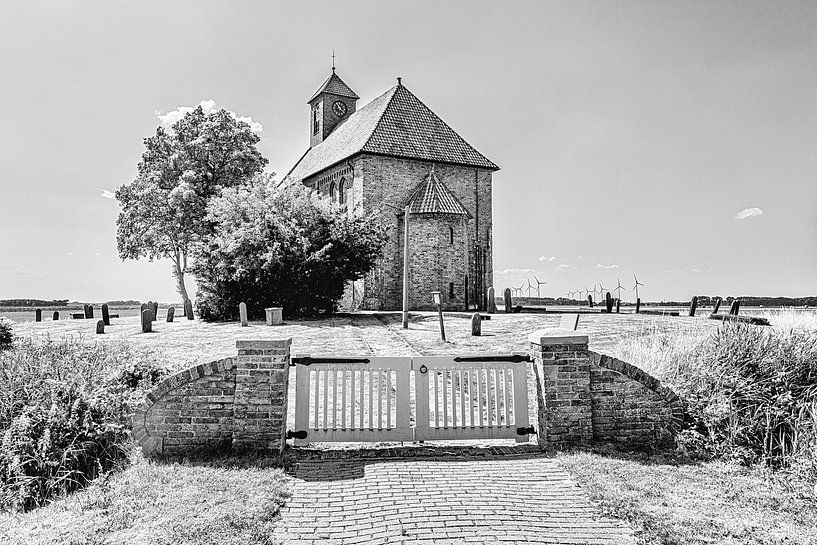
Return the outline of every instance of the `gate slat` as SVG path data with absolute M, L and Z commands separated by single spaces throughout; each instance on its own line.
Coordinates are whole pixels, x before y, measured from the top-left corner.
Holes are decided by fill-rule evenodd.
M 514 364 L 512 369 L 514 389 L 514 425 L 516 428 L 529 426 L 528 402 L 527 393 L 527 365 L 524 363 Z M 516 435 L 516 442 L 524 442 L 528 441 L 528 434 L 520 436 Z
M 465 386 L 464 377 L 465 373 L 464 370 L 460 369 L 458 375 L 459 373 L 460 406 L 461 404 L 460 417 L 460 427 L 465 427 L 466 423 L 465 418 Z
M 410 388 L 411 362 L 403 369 L 395 369 L 396 397 L 396 404 L 395 408 L 396 416 L 396 430 L 410 429 Z M 424 426 L 428 426 L 428 388 L 427 381 L 425 391 L 426 395 L 424 404 L 418 401 L 416 405 L 417 409 L 417 417 L 419 421 L 421 405 L 425 412 L 425 420 L 420 420 Z
M 365 407 L 364 403 L 365 397 L 364 395 L 365 391 L 365 384 L 364 380 L 365 370 L 361 369 L 360 372 L 360 388 L 359 411 L 360 409 L 359 418 L 359 429 L 364 429 L 364 419 Z
M 329 370 L 327 367 L 324 371 L 324 381 L 323 398 L 323 428 L 328 430 L 328 393 L 329 389 L 328 376 Z
M 372 397 L 374 393 L 373 388 L 373 371 L 370 369 L 368 374 L 369 378 L 368 382 L 369 386 L 368 413 L 368 429 L 374 429 L 373 412 L 373 397 Z
M 447 379 L 448 371 L 443 369 L 442 379 L 443 399 L 443 427 L 446 428 L 448 427 L 448 410 Z
M 310 388 L 310 371 L 308 367 L 299 367 L 296 372 L 296 395 L 295 430 L 305 430 L 309 428 Z M 302 440 L 295 439 L 296 446 L 300 446 L 304 444 L 308 444 L 308 440 Z
M 382 409 L 383 387 L 383 370 L 378 368 L 377 374 L 378 412 L 378 429 L 382 429 Z
M 482 369 L 477 369 L 477 390 L 479 418 L 479 425 L 481 429 L 483 426 L 483 401 L 482 388 L 483 384 L 482 373 Z
M 439 374 L 436 370 L 432 370 L 434 379 L 434 408 L 435 406 L 434 414 L 435 412 L 434 427 L 439 429 L 439 389 L 438 384 L 439 378 Z
M 385 370 L 386 376 L 386 403 L 387 407 L 386 412 L 386 425 L 387 429 L 391 429 L 392 425 L 391 424 L 392 421 L 391 416 L 391 395 L 392 391 L 391 382 L 391 369 Z
M 503 369 L 501 372 L 503 379 L 503 389 L 504 403 L 503 401 L 504 409 L 504 423 L 506 426 L 510 425 L 509 414 L 508 401 L 509 397 L 508 392 L 508 369 Z
M 452 428 L 457 428 L 457 399 L 456 394 L 457 390 L 456 383 L 457 370 L 450 370 L 451 380 L 451 408 L 452 424 Z
M 320 375 L 320 371 L 316 370 L 313 374 L 315 379 L 314 402 L 314 429 L 318 429 L 319 425 L 319 391 Z
M 471 428 L 475 427 L 474 426 L 474 409 L 473 386 L 473 370 L 469 369 L 467 372 L 468 380 L 469 418 L 469 423 Z
M 346 420 L 347 416 L 346 405 L 346 371 L 344 368 L 341 372 L 341 425 L 341 429 L 346 429 Z

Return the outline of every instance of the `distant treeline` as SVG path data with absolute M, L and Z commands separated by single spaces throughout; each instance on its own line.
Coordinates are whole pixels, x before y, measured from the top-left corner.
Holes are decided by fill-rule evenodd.
M 60 307 L 67 306 L 69 301 L 70 300 L 50 300 L 28 299 L 4 299 L 0 301 L 0 306 L 9 307 L 32 307 L 37 306 Z
M 135 300 L 114 300 L 112 301 L 107 301 L 107 305 L 112 306 L 139 306 L 142 302 Z
M 721 298 L 723 303 L 728 306 L 734 299 L 739 299 L 744 307 L 762 306 L 767 307 L 800 307 L 804 306 L 817 307 L 817 296 L 801 297 L 796 298 L 782 297 L 742 296 L 739 297 L 730 296 Z M 573 305 L 586 304 L 586 299 L 580 300 L 567 298 L 533 297 L 522 297 L 514 296 L 513 299 L 519 303 L 523 303 L 543 305 Z M 645 305 L 673 307 L 688 306 L 691 300 L 691 296 L 689 301 L 662 301 L 658 302 L 642 301 Z M 719 296 L 712 296 L 698 295 L 698 306 L 714 306 L 715 302 Z M 634 305 L 634 301 L 622 301 L 622 305 Z M 593 302 L 600 302 L 595 296 Z M 496 300 L 502 300 L 501 294 Z

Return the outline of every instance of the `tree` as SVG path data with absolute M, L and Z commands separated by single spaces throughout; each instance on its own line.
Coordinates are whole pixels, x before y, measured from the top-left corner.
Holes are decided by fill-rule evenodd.
M 200 316 L 207 321 L 235 319 L 240 301 L 247 303 L 250 317 L 261 318 L 266 307 L 281 306 L 286 316 L 314 317 L 335 312 L 347 282 L 361 278 L 374 267 L 386 238 L 385 227 L 375 217 L 352 214 L 298 184 L 285 188 L 276 188 L 269 176 L 260 176 L 252 184 L 223 190 L 220 196 L 210 203 L 208 219 L 216 225 L 216 235 L 198 249 L 192 268 L 198 283 L 197 308 Z
M 188 270 L 188 260 L 195 245 L 202 243 L 213 233 L 213 225 L 206 218 L 207 204 L 224 188 L 237 186 L 247 182 L 262 171 L 267 161 L 256 148 L 260 139 L 246 122 L 240 121 L 224 109 L 206 114 L 200 106 L 186 114 L 167 131 L 162 127 L 157 128 L 155 135 L 144 140 L 145 150 L 139 163 L 137 177 L 132 183 L 121 186 L 115 193 L 122 209 L 117 220 L 117 247 L 121 259 L 171 259 L 178 292 L 184 301 L 189 300 L 184 280 Z

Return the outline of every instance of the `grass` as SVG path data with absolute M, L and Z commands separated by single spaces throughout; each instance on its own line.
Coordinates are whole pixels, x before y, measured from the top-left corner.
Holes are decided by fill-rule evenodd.
M 280 508 L 288 496 L 286 478 L 280 467 L 280 460 L 274 457 L 240 458 L 223 457 L 204 462 L 184 460 L 153 462 L 135 454 L 132 463 L 125 470 L 108 474 L 85 489 L 37 510 L 22 514 L 0 513 L 0 543 L 11 545 L 95 545 L 105 543 L 188 545 L 215 543 L 226 545 L 265 545 L 273 543 L 271 535 Z
M 817 543 L 817 501 L 814 494 L 805 489 L 793 489 L 782 479 L 765 471 L 715 461 L 694 462 L 674 453 L 623 453 L 608 449 L 590 452 L 580 451 L 558 453 L 557 459 L 600 506 L 605 514 L 624 519 L 634 527 L 640 544 L 683 545 L 711 544 L 804 545 Z

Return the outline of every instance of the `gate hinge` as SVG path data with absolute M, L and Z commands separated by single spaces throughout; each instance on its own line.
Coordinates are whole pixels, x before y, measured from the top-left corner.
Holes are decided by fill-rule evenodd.
M 521 436 L 524 435 L 535 435 L 536 433 L 535 429 L 532 425 L 527 427 L 521 427 L 517 428 L 516 433 Z
M 287 430 L 286 435 L 286 439 L 300 439 L 298 440 L 306 439 L 308 435 L 308 431 L 304 430 L 295 431 Z
M 337 364 L 358 363 L 362 363 L 366 364 L 370 363 L 370 359 L 366 358 L 344 358 L 322 357 L 301 356 L 297 356 L 290 359 L 292 364 L 309 365 L 315 363 L 333 363 Z

